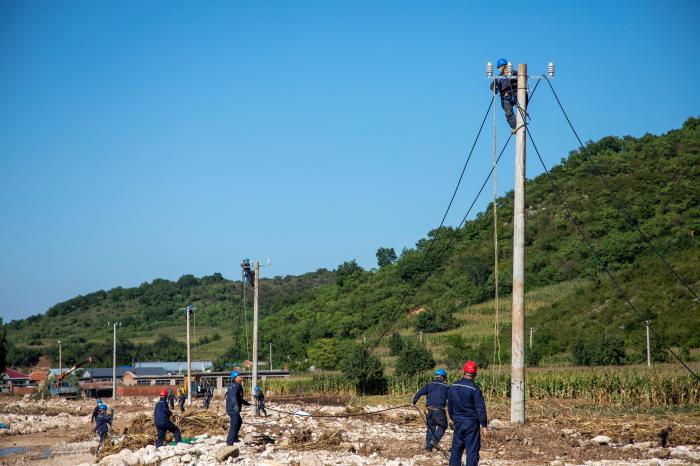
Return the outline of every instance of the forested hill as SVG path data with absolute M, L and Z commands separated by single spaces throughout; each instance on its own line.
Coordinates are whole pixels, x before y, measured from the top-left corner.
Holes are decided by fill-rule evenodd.
M 700 118 L 689 118 L 682 128 L 657 136 L 604 138 L 572 153 L 550 172 L 606 267 L 619 275 L 626 291 L 673 346 L 700 347 L 700 311 L 690 295 L 659 263 L 637 231 L 618 210 L 612 194 L 623 203 L 652 243 L 688 280 L 696 292 L 700 287 L 700 268 L 696 232 L 700 230 Z M 395 258 L 390 249 L 381 248 L 382 266 L 367 272 L 348 260 L 333 273 L 325 271 L 273 280 L 261 286 L 277 286 L 261 293 L 264 297 L 260 337 L 264 344 L 270 342 L 292 366 L 300 368 L 332 353 L 345 346 L 342 341 L 376 337 L 412 285 L 427 278 L 424 286 L 400 311 L 399 329 L 447 330 L 461 324 L 453 317 L 472 305 L 491 299 L 494 293 L 493 218 L 490 207 L 462 228 L 434 231 Z M 239 323 L 240 286 L 217 275 L 197 279 L 188 275 L 175 282 L 158 280 L 140 287 L 99 292 L 54 306 L 45 314 L 9 324 L 9 337 L 16 345 L 45 345 L 59 336 L 80 346 L 106 337 L 105 320 L 121 319 L 125 335 L 134 338 L 133 352 L 143 351 L 142 346 L 183 316 L 176 310 L 191 301 L 198 305 L 200 322 L 219 334 L 220 342 L 202 344 L 201 353 L 233 360 L 245 355 L 245 331 Z M 574 344 L 605 336 L 619 338 L 627 347 L 638 337 L 626 331 L 640 322 L 610 288 L 595 259 L 578 235 L 544 174 L 527 182 L 526 281 L 528 290 L 582 278 L 572 294 L 559 296 L 532 317 L 543 330 L 538 337 L 544 354 L 568 353 Z M 509 291 L 511 278 L 512 192 L 498 200 L 499 276 L 501 295 Z M 589 159 L 595 161 L 612 192 L 603 185 Z M 425 312 L 406 313 L 421 307 Z M 558 335 L 553 329 L 567 329 Z

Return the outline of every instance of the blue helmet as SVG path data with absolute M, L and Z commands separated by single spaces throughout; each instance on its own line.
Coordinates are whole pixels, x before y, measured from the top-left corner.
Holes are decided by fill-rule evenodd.
M 496 67 L 499 68 L 508 64 L 508 63 L 507 59 L 503 58 L 499 58 L 496 63 Z
M 100 404 L 99 409 L 103 411 L 106 411 L 108 409 L 107 405 L 103 404 Z
M 441 368 L 435 371 L 435 376 L 440 376 L 446 378 L 447 376 L 447 374 L 445 370 Z
M 239 376 L 240 375 L 239 372 L 234 370 L 235 371 L 232 371 L 230 376 L 231 380 L 232 380 Z
M 260 387 L 258 386 L 256 386 L 255 389 L 256 393 L 258 391 L 260 391 Z
M 96 403 L 98 406 L 102 405 L 102 400 L 103 399 L 99 398 L 97 400 L 96 398 Z

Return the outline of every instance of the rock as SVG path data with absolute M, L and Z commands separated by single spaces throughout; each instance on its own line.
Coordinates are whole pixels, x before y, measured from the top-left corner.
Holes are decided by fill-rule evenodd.
M 208 438 L 204 440 L 204 444 L 207 445 L 214 445 L 220 442 L 218 440 L 214 438 Z
M 324 464 L 318 456 L 314 454 L 309 454 L 302 456 L 299 460 L 299 462 L 300 466 L 324 466 Z
M 261 461 L 256 461 L 256 466 L 285 466 L 284 463 L 279 462 L 271 459 L 265 459 Z M 294 461 L 290 461 L 290 466 L 293 462 Z
M 661 459 L 668 458 L 670 455 L 670 450 L 666 448 L 654 448 L 656 449 L 649 450 L 649 453 L 652 457 Z
M 549 463 L 550 466 L 563 466 L 566 464 L 561 460 L 557 460 L 559 459 L 555 460 L 554 460 Z
M 104 457 L 100 463 L 106 466 L 127 466 L 127 464 L 122 457 L 118 454 L 113 454 L 115 455 L 111 455 Z
M 217 451 L 215 456 L 219 462 L 223 462 L 230 458 L 235 458 L 239 456 L 240 452 L 239 448 L 235 446 L 226 446 L 221 448 Z
M 243 442 L 246 444 L 256 443 L 256 434 L 252 432 L 248 434 L 243 438 Z
M 193 461 L 192 455 L 188 454 L 185 455 L 180 458 L 180 459 L 182 463 L 189 463 Z
M 505 422 L 498 419 L 494 419 L 489 422 L 489 428 L 494 429 L 505 429 L 510 428 L 510 423 Z
M 144 465 L 154 464 L 160 461 L 160 457 L 156 454 L 152 453 L 149 453 L 144 456 L 142 461 Z
M 149 445 L 145 447 L 145 450 L 150 453 L 152 453 L 156 451 L 157 450 L 155 446 L 153 445 Z
M 609 445 L 611 442 L 611 438 L 608 437 L 603 435 L 599 435 L 590 440 L 592 442 L 599 445 Z

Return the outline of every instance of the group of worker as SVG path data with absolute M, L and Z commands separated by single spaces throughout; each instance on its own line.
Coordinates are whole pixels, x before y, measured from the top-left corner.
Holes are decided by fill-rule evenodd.
M 470 360 L 463 366 L 463 377 L 449 385 L 447 383 L 447 372 L 443 369 L 436 370 L 434 380 L 421 388 L 412 399 L 414 407 L 422 396 L 426 397 L 427 414 L 426 419 L 427 429 L 426 434 L 425 449 L 430 452 L 435 448 L 439 449 L 439 443 L 448 427 L 447 413 L 452 422 L 453 436 L 449 466 L 460 466 L 462 457 L 466 449 L 466 466 L 476 466 L 479 461 L 480 440 L 481 432 L 487 435 L 487 428 L 488 422 L 485 402 L 479 385 L 474 382 L 477 372 L 477 364 Z

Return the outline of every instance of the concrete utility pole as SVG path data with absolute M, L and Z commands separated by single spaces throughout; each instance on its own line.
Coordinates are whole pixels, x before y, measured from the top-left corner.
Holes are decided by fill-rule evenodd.
M 525 190 L 526 168 L 526 139 L 525 116 L 527 101 L 527 64 L 518 64 L 517 102 L 522 110 L 516 109 L 516 148 L 514 198 L 514 224 L 513 257 L 512 310 L 512 356 L 511 379 L 511 423 L 525 423 L 525 381 L 524 358 L 524 319 L 525 313 L 524 290 L 524 255 L 525 233 Z
M 113 327 L 113 361 L 112 394 L 112 400 L 117 400 L 116 389 L 116 329 L 118 325 L 122 325 L 120 323 L 114 322 Z
M 269 344 L 270 354 L 270 365 L 269 367 L 271 371 L 272 369 L 272 343 Z
M 646 343 L 647 359 L 647 363 L 648 367 L 651 367 L 651 363 L 650 344 L 650 328 L 649 330 L 650 321 L 646 319 L 645 323 L 646 327 Z
M 529 349 L 532 350 L 533 340 L 533 335 L 534 327 L 530 327 L 529 330 L 530 330 L 529 339 Z
M 61 341 L 57 341 L 59 349 L 59 376 L 63 375 L 62 374 L 62 352 Z
M 255 402 L 254 397 L 254 388 L 257 384 L 258 364 L 258 323 L 259 289 L 259 272 L 260 270 L 259 261 L 255 261 L 254 289 L 253 330 L 253 351 L 252 355 L 253 361 L 252 381 L 251 388 L 251 398 L 253 403 Z
M 192 385 L 191 378 L 191 356 L 190 333 L 190 315 L 192 312 L 193 307 L 192 304 L 189 304 L 186 309 L 186 322 L 187 330 L 186 328 L 187 348 L 187 382 L 186 386 L 187 394 L 187 403 L 190 407 L 192 403 L 191 394 L 191 389 Z
M 421 344 L 423 341 L 423 331 L 419 331 L 419 340 Z

